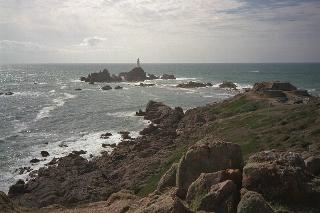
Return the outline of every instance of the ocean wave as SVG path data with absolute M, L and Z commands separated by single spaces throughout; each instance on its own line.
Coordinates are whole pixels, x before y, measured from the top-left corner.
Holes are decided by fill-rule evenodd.
M 251 73 L 259 73 L 261 71 L 257 70 L 252 70 L 254 71 L 248 71 Z
M 197 78 L 192 78 L 184 77 L 180 77 L 175 79 L 178 81 L 182 81 L 193 80 L 197 80 Z
M 64 96 L 53 99 L 52 101 L 54 104 L 55 105 L 43 107 L 38 113 L 35 119 L 36 121 L 50 116 L 50 112 L 54 110 L 59 107 L 62 107 L 67 99 L 71 99 L 76 97 L 76 95 L 74 95 L 67 93 L 63 93 Z
M 135 112 L 131 111 L 127 111 L 123 112 L 117 112 L 109 113 L 111 112 L 105 113 L 110 116 L 122 118 L 125 117 L 133 117 L 135 116 Z
M 83 82 L 79 79 L 74 79 L 69 82 L 71 83 L 76 83 Z
M 45 93 L 37 92 L 28 91 L 25 91 L 21 92 L 14 92 L 13 96 L 40 96 L 44 94 Z

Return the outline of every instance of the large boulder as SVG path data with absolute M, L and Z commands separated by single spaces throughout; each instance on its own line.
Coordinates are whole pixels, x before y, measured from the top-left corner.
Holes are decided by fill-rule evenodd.
M 237 187 L 232 180 L 225 180 L 227 181 L 217 183 L 209 187 L 208 190 L 201 191 L 201 190 L 197 191 L 197 195 L 191 200 L 190 205 L 191 209 L 195 211 L 217 212 L 226 213 L 231 212 L 235 212 L 238 196 Z
M 274 211 L 271 207 L 263 197 L 262 195 L 256 192 L 252 191 L 247 191 L 242 197 L 242 198 L 239 203 L 237 209 L 237 213 L 258 213 L 256 212 L 263 213 L 274 213 Z
M 174 109 L 173 109 L 160 102 L 150 101 L 149 101 L 146 107 L 146 110 L 144 118 L 151 121 L 156 124 L 158 124 L 162 127 L 169 127 L 176 128 L 176 127 L 181 119 L 183 118 L 184 114 L 182 108 L 178 107 Z
M 308 158 L 305 161 L 306 167 L 308 171 L 312 174 L 317 176 L 320 175 L 320 156 L 312 156 Z
M 291 152 L 282 152 L 273 150 L 271 151 L 265 151 L 257 153 L 251 156 L 243 170 L 243 186 L 249 190 L 255 191 L 261 193 L 265 198 L 274 200 L 299 201 L 306 196 L 306 194 L 309 190 L 308 183 L 311 179 L 307 174 L 305 164 L 303 160 L 299 154 Z
M 183 201 L 179 199 L 176 195 L 176 188 L 171 188 L 171 189 L 166 191 L 166 192 L 161 194 L 153 193 L 146 197 L 140 200 L 136 205 L 136 210 L 134 204 L 131 209 L 128 210 L 128 212 L 142 213 L 152 213 L 156 212 L 161 213 L 191 213 L 192 211 L 186 207 Z M 129 211 L 134 208 L 134 211 Z
M 178 194 L 181 198 L 185 198 L 187 194 L 187 191 L 192 182 L 198 178 L 201 173 L 210 173 L 230 168 L 231 169 L 242 169 L 243 165 L 243 160 L 241 150 L 239 145 L 231 143 L 218 141 L 218 140 L 203 139 L 191 147 L 189 149 L 187 152 L 180 160 L 177 172 L 177 180 Z
M 229 169 L 226 170 L 224 170 L 212 173 L 202 173 L 190 186 L 187 193 L 186 200 L 191 206 L 195 206 L 194 202 L 195 203 L 196 203 L 205 195 L 209 192 L 211 187 L 216 184 L 223 182 L 227 180 L 232 180 L 234 184 L 236 184 L 238 190 L 241 187 L 242 175 L 241 171 L 238 169 L 235 170 Z
M 170 187 L 174 187 L 176 184 L 176 173 L 178 166 L 177 162 L 176 164 L 175 162 L 168 171 L 163 175 L 158 183 L 157 190 L 162 191 L 166 188 Z
M 26 192 L 26 186 L 24 181 L 20 179 L 21 180 L 19 180 L 13 185 L 9 187 L 8 197 L 9 195 L 9 197 L 13 197 L 18 195 L 23 194 Z

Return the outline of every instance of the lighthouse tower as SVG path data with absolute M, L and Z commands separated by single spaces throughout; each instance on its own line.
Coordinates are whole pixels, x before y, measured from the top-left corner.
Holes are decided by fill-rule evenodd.
M 138 57 L 137 62 L 137 67 L 140 67 L 140 59 Z

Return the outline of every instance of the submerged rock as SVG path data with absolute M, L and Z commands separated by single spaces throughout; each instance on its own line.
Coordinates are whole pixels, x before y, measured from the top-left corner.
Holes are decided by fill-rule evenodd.
M 79 88 L 75 88 L 76 91 L 81 91 L 83 89 Z
M 108 139 L 111 135 L 112 137 L 112 133 L 106 132 L 108 133 L 101 134 L 100 138 L 103 139 Z
M 78 151 L 72 151 L 72 154 L 77 155 L 82 155 L 88 153 L 86 151 L 82 150 Z
M 145 116 L 145 112 L 143 112 L 140 108 L 139 111 L 136 112 L 136 116 Z
M 140 83 L 139 86 L 142 87 L 148 87 L 153 86 L 156 84 L 150 83 Z
M 123 89 L 123 87 L 122 87 L 118 85 L 119 86 L 117 86 L 113 89 Z
M 104 86 L 100 89 L 105 90 L 111 90 L 113 88 L 111 86 L 107 85 Z

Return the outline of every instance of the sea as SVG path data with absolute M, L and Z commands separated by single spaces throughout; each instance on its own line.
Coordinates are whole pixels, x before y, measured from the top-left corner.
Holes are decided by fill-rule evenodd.
M 13 92 L 13 95 L 0 95 L 0 191 L 7 192 L 10 185 L 20 179 L 29 180 L 29 171 L 20 172 L 19 168 L 26 167 L 34 171 L 44 166 L 55 157 L 62 157 L 73 151 L 83 150 L 87 152 L 84 156 L 89 159 L 100 155 L 105 151 L 111 151 L 110 148 L 103 148 L 102 144 L 111 143 L 118 143 L 122 140 L 119 131 L 129 131 L 132 137 L 139 137 L 139 132 L 149 123 L 140 117 L 135 116 L 135 112 L 140 109 L 144 110 L 149 100 L 161 101 L 172 107 L 180 106 L 185 110 L 210 103 L 222 101 L 235 95 L 240 92 L 226 89 L 219 89 L 218 85 L 224 81 L 230 81 L 235 82 L 239 89 L 252 87 L 255 82 L 279 80 L 290 82 L 299 88 L 305 89 L 317 97 L 320 93 L 320 63 L 292 63 L 288 64 L 282 63 L 277 64 L 270 63 L 266 64 L 141 64 L 142 68 L 148 73 L 157 75 L 168 74 L 174 74 L 177 79 L 173 80 L 159 80 L 147 81 L 147 83 L 155 83 L 154 87 L 139 87 L 138 83 L 109 83 L 113 87 L 120 85 L 124 89 L 104 91 L 100 89 L 107 83 L 96 83 L 92 85 L 80 81 L 79 78 L 106 68 L 113 74 L 130 71 L 136 64 L 0 64 L 0 92 Z M 187 89 L 177 88 L 176 85 L 187 81 L 211 82 L 213 87 Z M 109 139 L 101 139 L 100 135 L 107 132 L 113 133 Z M 48 151 L 50 155 L 45 158 L 41 156 L 40 151 Z M 39 163 L 31 164 L 30 160 L 35 158 L 40 159 Z M 78 88 L 83 90 L 74 90 Z

